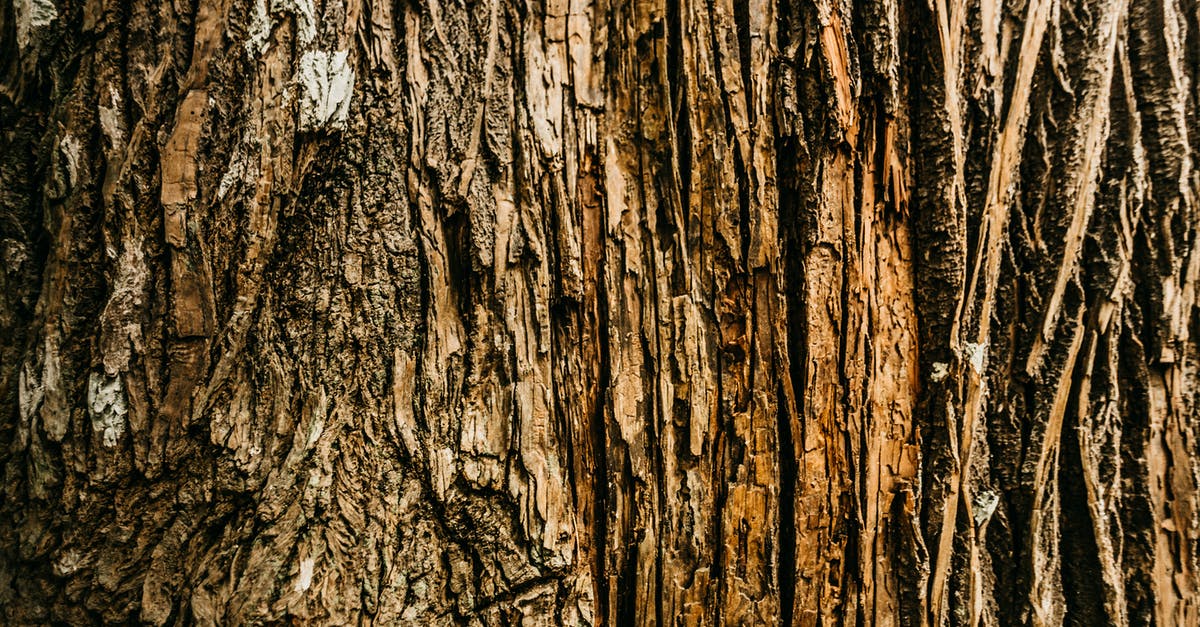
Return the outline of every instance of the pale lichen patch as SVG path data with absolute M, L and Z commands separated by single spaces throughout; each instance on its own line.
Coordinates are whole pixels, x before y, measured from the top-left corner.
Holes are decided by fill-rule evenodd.
M 69 186 L 73 186 L 77 184 L 79 179 L 79 166 L 81 159 L 83 150 L 80 141 L 76 138 L 70 135 L 64 135 L 59 144 L 59 150 L 65 162 L 68 178 L 66 182 Z
M 216 196 L 217 200 L 223 200 L 230 190 L 245 180 L 248 170 L 248 160 L 244 153 L 239 151 L 230 163 L 229 167 L 223 175 L 218 185 Z
M 100 372 L 92 372 L 89 378 L 87 399 L 93 430 L 102 434 L 103 446 L 114 447 L 125 430 L 126 424 L 125 417 L 128 412 L 128 407 L 124 390 L 119 376 L 108 376 Z
M 261 55 L 266 49 L 271 34 L 272 26 L 268 13 L 267 0 L 255 0 L 251 9 L 251 16 L 247 34 L 247 39 L 244 45 L 247 51 L 254 56 Z
M 945 379 L 949 373 L 949 364 L 945 362 L 933 362 L 932 367 L 931 380 L 935 382 L 939 382 Z
M 973 516 L 976 527 L 981 527 L 988 521 L 994 512 L 999 502 L 999 498 L 997 494 L 989 490 L 980 492 L 975 495 L 973 501 Z
M 35 411 L 40 416 L 43 430 L 50 441 L 61 441 L 68 430 L 70 413 L 67 406 L 62 378 L 61 360 L 57 340 L 48 336 L 44 341 L 41 357 L 41 379 L 34 380 L 33 366 L 28 366 L 28 395 L 24 409 L 30 413 L 21 417 L 26 418 L 31 422 L 22 422 L 25 427 L 31 423 Z
M 109 142 L 111 149 L 122 145 L 124 138 L 122 114 L 122 99 L 116 88 L 110 85 L 108 89 L 108 106 L 103 101 L 98 105 L 97 111 L 101 129 L 104 135 Z
M 290 14 L 294 18 L 295 28 L 295 39 L 305 48 L 316 40 L 318 31 L 315 7 L 312 0 L 255 0 L 251 6 L 246 39 L 243 44 L 248 54 L 254 57 L 260 57 L 268 48 L 274 26 L 273 16 L 277 17 Z
M 978 343 L 968 342 L 965 347 L 966 356 L 969 363 L 976 374 L 982 376 L 986 367 L 987 353 L 987 343 Z
M 311 449 L 317 442 L 324 430 L 324 422 L 321 418 L 317 417 L 312 422 L 305 447 L 307 449 Z
M 15 0 L 14 7 L 18 45 L 21 51 L 26 50 L 37 31 L 51 24 L 58 15 L 57 9 L 52 0 Z
M 316 39 L 317 31 L 317 24 L 315 16 L 314 3 L 310 0 L 271 0 L 271 13 L 290 13 L 295 17 L 297 32 L 296 30 L 297 39 L 303 44 L 308 44 Z M 269 25 L 267 33 L 269 36 Z
M 299 62 L 296 78 L 299 89 L 299 104 L 300 126 L 302 130 L 316 130 L 324 128 L 343 129 L 348 115 L 355 77 L 348 61 L 348 53 L 344 51 L 333 51 L 314 50 L 304 53 Z
M 299 566 L 299 575 L 295 583 L 295 591 L 300 592 L 308 590 L 311 585 L 315 563 L 314 559 L 310 557 L 302 560 Z
M 27 362 L 20 372 L 18 379 L 18 403 L 20 416 L 23 424 L 29 424 L 35 412 L 40 408 L 44 395 L 44 389 L 38 379 L 37 374 L 33 371 L 31 362 Z
M 60 554 L 53 564 L 53 571 L 57 576 L 62 577 L 72 574 L 78 570 L 86 561 L 83 555 L 76 549 L 72 548 L 65 551 Z

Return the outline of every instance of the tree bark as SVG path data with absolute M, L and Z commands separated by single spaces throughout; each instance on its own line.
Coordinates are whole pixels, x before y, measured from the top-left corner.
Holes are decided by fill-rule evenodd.
M 16 0 L 0 3 L 0 428 L 0 623 L 19 624 L 919 625 L 1200 624 L 1200 342 L 1200 209 L 1192 137 L 1199 136 L 1200 8 L 1194 0 L 747 0 L 388 1 L 384 0 Z

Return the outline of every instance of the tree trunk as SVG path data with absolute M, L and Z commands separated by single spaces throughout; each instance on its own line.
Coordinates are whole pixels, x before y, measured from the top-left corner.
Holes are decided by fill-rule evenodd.
M 1190 143 L 1199 139 L 1200 7 L 1195 0 L 758 0 L 390 2 L 386 0 L 16 0 L 0 3 L 0 461 L 0 622 L 193 624 L 942 625 L 1196 625 L 1200 620 L 1200 311 L 1200 177 Z

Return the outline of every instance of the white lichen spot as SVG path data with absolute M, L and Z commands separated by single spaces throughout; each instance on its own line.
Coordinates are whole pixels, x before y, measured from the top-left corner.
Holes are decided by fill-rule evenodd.
M 998 504 L 999 498 L 997 494 L 989 490 L 980 492 L 975 495 L 973 501 L 973 516 L 976 527 L 979 527 L 985 524 L 990 518 L 994 512 Z
M 271 13 L 290 13 L 295 17 L 297 32 L 297 39 L 303 44 L 308 44 L 315 40 L 317 33 L 314 5 L 313 0 L 271 0 Z
M 259 57 L 265 52 L 269 44 L 273 28 L 273 15 L 293 15 L 296 27 L 296 38 L 302 47 L 306 47 L 316 39 L 318 30 L 313 0 L 254 0 L 251 10 L 250 21 L 244 46 L 248 53 L 253 57 Z
M 256 57 L 264 52 L 271 34 L 272 26 L 268 13 L 267 0 L 255 0 L 252 7 L 252 12 L 245 45 L 247 52 Z
M 234 186 L 244 181 L 246 177 L 248 169 L 247 159 L 244 152 L 239 150 L 235 156 L 219 182 L 217 193 L 217 199 L 222 200 Z
M 310 428 L 308 438 L 305 446 L 306 450 L 312 448 L 317 442 L 324 430 L 324 423 L 322 419 L 318 418 L 314 418 L 313 422 Z
M 62 399 L 63 393 L 63 379 L 61 371 L 61 361 L 57 337 L 49 334 L 44 340 L 41 355 L 41 375 L 36 384 L 37 405 L 41 404 L 47 397 Z M 66 432 L 68 425 L 68 420 L 65 412 L 58 411 L 42 412 L 43 426 L 49 435 L 59 441 Z M 29 417 L 32 418 L 32 412 L 38 410 L 36 406 L 31 406 Z M 33 375 L 32 365 L 29 372 Z
M 119 376 L 108 376 L 100 372 L 92 372 L 89 378 L 87 399 L 93 430 L 101 434 L 104 447 L 115 447 L 125 430 L 125 417 L 128 412 L 128 408 L 125 393 Z
M 343 129 L 348 115 L 355 77 L 353 71 L 348 62 L 348 55 L 346 51 L 329 52 L 320 50 L 305 52 L 300 60 L 296 79 L 300 93 L 300 126 L 302 130 L 315 130 L 324 128 Z
M 949 364 L 944 362 L 933 362 L 932 367 L 931 380 L 935 382 L 939 382 L 945 379 L 949 373 Z
M 22 52 L 28 48 L 31 40 L 38 30 L 50 25 L 58 15 L 57 10 L 52 0 L 15 0 L 13 5 L 15 16 L 18 46 Z
M 31 423 L 33 415 L 41 406 L 44 396 L 44 389 L 31 362 L 26 362 L 19 374 L 18 381 L 18 402 L 19 412 L 23 426 Z
M 82 145 L 78 139 L 70 135 L 64 135 L 59 144 L 59 150 L 66 163 L 68 178 L 66 182 L 69 186 L 73 186 L 79 181 L 79 165 L 81 160 L 82 150 Z
M 299 576 L 295 583 L 295 591 L 300 592 L 308 590 L 311 585 L 315 563 L 314 559 L 310 557 L 302 560 L 299 567 Z
M 55 574 L 60 577 L 72 574 L 78 570 L 83 564 L 84 559 L 78 550 L 72 548 L 62 553 L 55 561 L 53 565 L 53 569 Z
M 966 356 L 969 363 L 976 374 L 982 376 L 986 367 L 987 353 L 988 346 L 986 342 L 977 344 L 977 343 L 968 342 L 965 347 Z
M 98 105 L 98 114 L 101 130 L 113 148 L 123 145 L 123 124 L 121 106 L 121 97 L 116 88 L 110 85 L 108 89 L 108 105 L 102 104 Z

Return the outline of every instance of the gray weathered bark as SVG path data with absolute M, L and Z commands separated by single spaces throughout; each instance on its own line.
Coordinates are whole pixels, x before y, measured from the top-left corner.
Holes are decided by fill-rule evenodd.
M 17 0 L 0 3 L 0 461 L 0 619 L 2 623 L 632 625 L 1032 624 L 1196 625 L 1200 620 L 1200 445 L 1197 434 L 1200 238 L 1193 142 L 1199 133 L 1200 9 L 1194 0 L 883 0 L 451 1 L 323 0 Z

